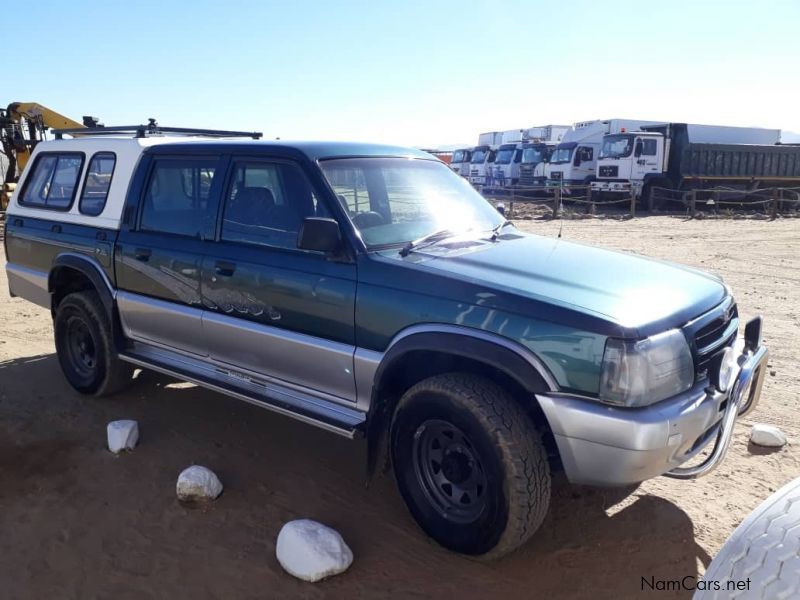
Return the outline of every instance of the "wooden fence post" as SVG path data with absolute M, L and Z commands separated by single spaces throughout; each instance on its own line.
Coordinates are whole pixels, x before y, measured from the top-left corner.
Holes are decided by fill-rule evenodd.
M 516 190 L 512 185 L 511 192 L 511 197 L 509 205 L 509 215 L 506 217 L 509 219 L 513 218 L 514 210 L 514 203 L 516 194 Z
M 554 198 L 553 205 L 553 218 L 557 218 L 559 213 L 561 201 L 561 186 L 555 188 Z
M 696 214 L 696 206 L 697 190 L 691 190 L 690 195 L 690 215 L 693 219 Z
M 773 188 L 772 194 L 771 213 L 771 219 L 777 218 L 779 197 L 779 192 L 778 188 Z
M 634 192 L 632 188 L 631 188 L 630 192 L 631 196 L 630 201 L 630 213 L 632 218 L 635 218 L 636 214 L 636 197 Z M 652 194 L 652 189 L 650 193 Z

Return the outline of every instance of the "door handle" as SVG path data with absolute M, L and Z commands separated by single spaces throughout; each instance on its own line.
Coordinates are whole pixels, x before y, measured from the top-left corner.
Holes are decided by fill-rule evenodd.
M 237 266 L 233 263 L 224 261 L 217 261 L 215 264 L 215 271 L 217 275 L 228 277 L 233 275 Z
M 20 218 L 15 218 L 13 222 L 13 225 L 17 227 L 23 227 L 24 223 L 22 219 Z
M 56 233 L 60 233 L 62 232 L 62 228 L 61 225 L 56 224 L 51 227 L 51 232 Z
M 136 248 L 134 252 L 134 257 L 138 260 L 143 262 L 147 262 L 150 257 L 152 252 L 150 249 L 142 248 Z

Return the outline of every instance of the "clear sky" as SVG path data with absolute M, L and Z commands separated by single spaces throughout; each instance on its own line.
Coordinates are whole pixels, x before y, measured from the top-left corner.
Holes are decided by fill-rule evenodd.
M 37 0 L 4 12 L 3 39 L 2 102 L 37 101 L 79 120 L 84 113 L 99 116 L 107 124 L 133 124 L 154 116 L 164 125 L 256 129 L 268 137 L 366 140 L 424 146 L 477 142 L 478 132 L 615 117 L 778 128 L 800 132 L 800 0 L 638 0 L 632 1 L 536 0 L 268 1 L 112 1 L 94 2 Z

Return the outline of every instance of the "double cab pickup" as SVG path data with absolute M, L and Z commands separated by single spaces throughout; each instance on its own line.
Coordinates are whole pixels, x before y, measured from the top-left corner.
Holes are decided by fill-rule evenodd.
M 130 384 L 133 368 L 151 368 L 350 438 L 367 438 L 369 474 L 378 466 L 389 465 L 412 515 L 424 531 L 449 550 L 492 558 L 511 552 L 534 534 L 548 512 L 552 471 L 562 469 L 570 483 L 625 487 L 659 475 L 690 479 L 708 472 L 724 458 L 737 417 L 753 409 L 761 392 L 767 353 L 761 339 L 761 318 L 740 325 L 736 302 L 720 278 L 697 270 L 520 231 L 447 166 L 423 151 L 380 145 L 250 140 L 224 133 L 163 130 L 152 126 L 131 130 L 85 130 L 37 145 L 8 209 L 5 242 L 10 292 L 51 310 L 58 358 L 66 381 L 80 393 L 102 397 Z

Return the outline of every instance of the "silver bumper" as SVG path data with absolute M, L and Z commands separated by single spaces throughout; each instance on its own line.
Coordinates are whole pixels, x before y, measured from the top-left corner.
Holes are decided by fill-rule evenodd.
M 721 393 L 704 382 L 682 394 L 647 407 L 636 409 L 611 407 L 594 400 L 565 395 L 548 394 L 537 397 L 551 427 L 567 477 L 573 483 L 608 486 L 636 483 L 661 475 L 684 479 L 696 478 L 713 470 L 723 459 L 731 441 L 736 418 L 751 411 L 759 400 L 765 374 L 768 349 L 762 345 L 752 348 L 740 337 L 739 373 L 729 393 Z M 699 465 L 688 467 L 681 466 L 705 449 L 713 441 L 714 445 L 709 455 Z

